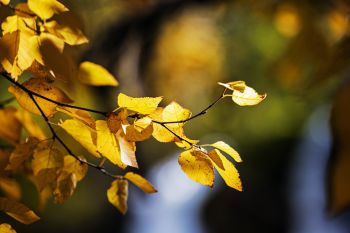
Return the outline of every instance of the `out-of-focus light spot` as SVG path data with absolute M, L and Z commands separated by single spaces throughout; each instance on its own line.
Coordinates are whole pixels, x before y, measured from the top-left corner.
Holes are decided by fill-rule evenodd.
M 334 10 L 327 15 L 327 22 L 331 35 L 330 35 L 332 40 L 337 41 L 339 40 L 348 32 L 349 28 L 349 15 L 337 10 Z
M 300 81 L 301 75 L 301 71 L 300 67 L 296 64 L 291 62 L 284 62 L 278 67 L 277 72 L 277 76 L 278 74 L 280 84 L 284 86 L 285 87 L 292 87 L 298 84 L 298 81 Z
M 285 5 L 280 7 L 279 7 L 276 12 L 274 19 L 275 26 L 278 32 L 280 32 L 283 36 L 290 37 L 295 37 L 299 32 L 301 28 L 301 24 L 300 19 L 298 12 L 296 8 L 290 5 Z

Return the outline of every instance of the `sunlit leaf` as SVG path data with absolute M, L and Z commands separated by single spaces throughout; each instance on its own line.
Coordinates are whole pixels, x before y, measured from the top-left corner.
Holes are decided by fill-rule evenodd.
M 113 205 L 123 214 L 125 214 L 127 212 L 128 206 L 127 208 L 128 190 L 128 181 L 124 180 L 116 180 L 112 182 L 111 186 L 107 191 L 107 195 L 109 202 Z
M 53 192 L 54 198 L 55 203 L 61 204 L 62 203 L 72 196 L 76 187 L 77 183 L 76 177 L 74 173 L 70 173 L 62 172 L 58 177 L 56 183 L 56 185 Z
M 92 117 L 90 113 L 86 111 L 78 109 L 66 107 L 57 106 L 56 109 L 58 111 L 66 114 L 84 123 L 91 128 L 93 128 L 93 130 L 96 126 L 95 121 Z
M 223 170 L 225 170 L 223 163 L 219 155 L 217 150 L 215 149 L 213 150 L 208 152 L 208 155 L 210 159 L 214 162 L 216 166 Z
M 231 162 L 223 155 L 218 150 L 214 150 L 214 152 L 210 152 L 217 154 L 217 155 L 220 159 L 223 165 L 223 169 L 215 162 L 214 161 L 214 165 L 220 175 L 228 186 L 233 188 L 239 191 L 241 191 L 243 190 L 241 181 L 237 170 Z
M 17 109 L 13 107 L 6 107 L 8 108 L 0 109 L 0 126 L 1 124 L 0 131 L 0 138 L 5 140 L 12 144 L 15 144 L 19 142 L 22 127 L 20 123 L 16 117 Z
M 24 205 L 20 203 L 6 198 L 0 197 L 0 211 L 2 211 L 9 215 L 18 221 L 24 224 L 30 224 L 40 219 L 34 212 Z
M 131 110 L 141 114 L 150 114 L 156 110 L 158 106 L 162 99 L 162 97 L 146 97 L 136 98 L 128 96 L 122 93 L 121 92 L 118 96 L 118 106 L 124 108 L 128 108 L 126 109 Z
M 126 140 L 131 141 L 135 141 L 133 142 L 139 141 L 143 141 L 147 139 L 152 136 L 153 130 L 153 125 L 151 124 L 151 120 L 152 119 L 148 118 L 150 123 L 148 125 L 143 122 L 139 122 L 144 120 L 141 119 L 136 121 L 135 120 L 134 124 L 130 125 L 126 127 L 126 131 L 125 136 Z
M 0 177 L 0 188 L 5 195 L 12 200 L 16 200 L 17 201 L 21 199 L 22 195 L 21 187 L 20 186 L 18 182 L 14 179 L 4 177 Z
M 182 121 L 186 120 L 191 116 L 191 112 L 188 110 L 184 108 L 177 103 L 173 101 L 173 102 L 166 106 L 163 111 L 162 116 L 163 121 L 165 122 Z M 180 127 L 185 123 L 175 123 L 171 124 L 167 124 L 168 127 L 175 128 Z
M 97 143 L 97 148 L 103 157 L 105 157 L 112 162 L 112 163 L 117 165 L 122 168 L 125 168 L 126 166 L 127 165 L 122 162 L 119 144 L 115 134 L 112 133 L 109 129 L 107 125 L 107 122 L 102 120 L 98 120 L 97 122 L 96 120 Z
M 77 182 L 81 181 L 85 176 L 87 172 L 88 168 L 88 165 L 84 163 L 79 162 L 77 159 L 70 155 L 68 155 L 64 157 L 64 162 L 63 171 L 64 171 L 70 174 L 74 174 Z M 84 160 L 84 158 L 80 158 L 80 159 Z
M 88 126 L 82 122 L 76 119 L 69 119 L 58 125 L 61 127 L 77 141 L 89 152 L 93 155 L 100 158 L 100 154 L 98 152 L 96 144 L 97 144 L 97 134 L 96 130 Z
M 26 111 L 17 111 L 15 116 L 22 125 L 26 131 L 28 135 L 28 136 L 36 138 L 40 140 L 44 140 L 47 139 L 47 138 L 42 128 L 34 121 L 33 120 L 30 113 Z
M 120 154 L 122 163 L 129 166 L 133 167 L 138 168 L 138 164 L 136 158 L 135 152 L 136 150 L 136 146 L 135 142 L 130 141 L 126 140 L 125 136 L 123 134 L 121 130 L 120 132 L 116 134 L 116 137 L 118 141 L 119 145 Z
M 16 231 L 11 227 L 12 226 L 6 223 L 2 223 L 4 224 L 0 224 L 0 232 L 3 233 L 16 233 Z
M 132 172 L 128 172 L 123 176 L 137 186 L 145 192 L 148 193 L 153 193 L 157 192 L 157 191 L 150 182 L 140 175 Z
M 182 169 L 189 178 L 195 181 L 207 186 L 212 187 L 214 183 L 214 174 L 213 165 L 209 158 L 202 152 L 197 150 L 188 150 L 186 151 L 181 153 L 178 161 Z
M 69 103 L 73 101 L 59 88 L 52 84 L 46 82 L 45 80 L 37 78 L 33 78 L 23 83 L 23 86 L 31 91 L 46 97 L 52 100 L 63 103 Z M 25 91 L 20 88 L 16 86 L 10 86 L 7 90 L 15 96 L 18 102 L 24 109 L 37 115 L 41 115 L 39 110 L 33 101 L 30 97 Z M 34 97 L 40 107 L 43 111 L 46 116 L 51 117 L 57 112 L 56 108 L 57 104 L 51 102 L 43 99 L 39 97 Z
M 237 104 L 241 106 L 246 106 L 255 105 L 259 103 L 266 98 L 266 94 L 259 94 L 252 88 L 246 85 L 244 81 L 234 81 L 236 82 L 222 83 L 219 82 L 219 85 L 221 85 L 231 90 L 233 90 L 232 96 L 232 100 Z
M 228 154 L 237 162 L 242 162 L 242 160 L 240 156 L 236 150 L 235 150 L 230 146 L 224 142 L 223 141 L 219 141 L 212 144 L 211 145 L 211 146 L 216 148 L 222 151 L 223 151 Z
M 69 10 L 61 3 L 55 0 L 28 0 L 28 5 L 31 11 L 32 11 L 42 19 L 45 20 L 51 18 L 54 14 L 58 14 Z
M 196 144 L 200 141 L 199 140 L 191 139 L 187 138 L 186 136 L 182 135 L 182 139 L 178 139 L 178 141 L 175 141 L 175 144 L 179 147 L 187 150 L 191 148 L 193 144 L 194 145 Z
M 10 1 L 11 0 L 0 0 L 0 4 L 1 3 L 4 5 L 8 5 Z
M 88 61 L 82 62 L 79 67 L 78 74 L 78 79 L 83 83 L 88 85 L 99 86 L 117 86 L 118 84 L 117 80 L 116 80 L 112 74 L 103 67 L 100 65 Z

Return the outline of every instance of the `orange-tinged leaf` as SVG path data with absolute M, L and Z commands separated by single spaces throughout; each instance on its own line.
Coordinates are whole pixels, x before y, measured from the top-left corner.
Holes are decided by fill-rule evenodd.
M 217 150 L 215 150 L 216 153 L 220 158 L 222 162 L 224 169 L 220 168 L 215 162 L 214 165 L 220 175 L 228 186 L 233 188 L 239 191 L 241 191 L 243 190 L 241 181 L 237 170 L 233 164 L 223 155 Z
M 237 104 L 241 106 L 249 106 L 258 104 L 263 100 L 266 98 L 266 94 L 259 94 L 252 88 L 246 85 L 244 81 L 233 81 L 235 82 L 224 83 L 220 83 L 219 81 L 219 85 L 221 85 L 231 90 L 233 90 L 232 96 L 232 100 Z
M 96 144 L 97 144 L 97 134 L 96 130 L 88 126 L 82 122 L 76 119 L 69 119 L 58 125 L 61 127 L 77 141 L 90 153 L 96 157 L 100 158 Z
M 20 168 L 25 161 L 31 156 L 38 145 L 39 141 L 38 139 L 31 137 L 26 141 L 26 142 L 21 144 L 17 144 L 15 149 L 11 154 L 9 160 L 9 164 L 7 168 L 15 172 L 16 171 Z
M 17 109 L 13 107 L 6 107 L 8 108 L 0 109 L 0 138 L 5 140 L 12 144 L 15 144 L 19 142 L 22 127 L 20 123 L 15 116 L 17 112 Z
M 28 0 L 28 6 L 30 9 L 32 11 L 42 19 L 45 20 L 51 18 L 54 14 L 58 14 L 69 10 L 61 3 L 55 0 Z
M 195 181 L 207 186 L 212 187 L 214 183 L 214 174 L 213 165 L 212 163 L 203 152 L 196 150 L 188 150 L 181 153 L 178 161 L 182 169 L 189 178 Z
M 208 155 L 210 159 L 214 162 L 216 166 L 223 170 L 225 170 L 223 163 L 219 155 L 218 150 L 214 149 L 214 150 L 208 152 Z
M 11 227 L 12 226 L 6 223 L 2 223 L 4 224 L 0 224 L 0 232 L 3 233 L 16 233 L 16 231 Z
M 88 85 L 97 86 L 118 86 L 118 82 L 117 81 L 112 74 L 103 67 L 100 65 L 87 61 L 85 61 L 80 64 L 78 72 L 78 80 L 83 83 Z
M 128 181 L 124 180 L 116 180 L 112 182 L 111 186 L 107 191 L 107 197 L 110 203 L 114 206 L 123 214 L 125 214 L 127 212 L 128 206 L 127 208 L 128 190 Z
M 85 176 L 87 172 L 88 168 L 88 165 L 84 163 L 84 164 L 80 162 L 72 156 L 70 155 L 68 155 L 64 157 L 64 164 L 63 171 L 67 172 L 69 174 L 74 174 L 77 182 L 81 181 Z M 79 158 L 83 160 L 85 159 L 83 158 Z
M 0 211 L 2 211 L 9 215 L 18 221 L 24 224 L 30 224 L 40 219 L 34 212 L 24 205 L 18 202 L 6 198 L 0 197 Z
M 57 177 L 56 185 L 53 191 L 54 198 L 54 202 L 58 204 L 61 204 L 73 195 L 74 191 L 76 187 L 77 183 L 76 177 L 74 173 L 70 173 L 62 172 L 58 178 Z
M 152 124 L 150 124 L 146 127 L 142 129 L 142 128 L 138 126 L 136 122 L 132 125 L 130 125 L 126 127 L 126 131 L 125 136 L 126 140 L 135 142 L 138 141 L 143 141 L 147 139 L 152 136 L 153 131 L 153 127 Z
M 153 193 L 157 192 L 157 191 L 150 182 L 140 175 L 132 172 L 128 172 L 123 176 L 137 186 L 145 192 L 148 193 Z
M 216 148 L 222 151 L 223 151 L 228 154 L 237 162 L 242 162 L 242 160 L 240 156 L 236 150 L 235 150 L 230 146 L 224 142 L 223 141 L 219 141 L 212 144 L 211 145 L 211 146 Z
M 141 114 L 150 114 L 156 110 L 158 106 L 162 99 L 162 97 L 146 97 L 136 98 L 128 96 L 122 93 L 121 92 L 118 96 L 118 106 L 122 108 L 126 108 L 129 110 L 131 110 Z
M 94 120 L 89 112 L 78 109 L 66 107 L 57 106 L 56 109 L 58 111 L 66 114 L 84 123 L 91 128 L 93 128 L 94 129 L 96 127 L 95 120 Z
M 100 120 L 96 121 L 97 143 L 97 148 L 101 155 L 109 160 L 114 164 L 115 164 L 124 169 L 127 165 L 122 162 L 119 144 L 117 140 L 116 135 L 112 133 L 109 129 L 107 125 L 107 122 L 103 120 Z
M 10 155 L 11 154 L 5 151 L 1 150 L 1 147 L 0 149 L 0 175 L 4 175 L 2 174 L 5 173 L 5 169 L 8 164 Z
M 127 120 L 128 114 L 127 110 L 126 109 L 122 109 L 119 113 L 112 112 L 107 115 L 107 123 L 108 127 L 112 133 L 116 133 L 121 129 L 122 125 L 127 125 L 129 124 Z
M 4 177 L 0 177 L 0 188 L 5 195 L 9 198 L 17 201 L 21 199 L 22 193 L 21 188 L 17 181 L 14 179 L 12 179 Z
M 17 111 L 15 116 L 22 125 L 29 136 L 32 137 L 36 138 L 40 140 L 44 140 L 47 139 L 47 138 L 44 132 L 36 122 L 34 121 L 33 120 L 29 112 L 25 111 Z
M 73 101 L 59 88 L 47 82 L 43 79 L 37 78 L 33 78 L 21 84 L 25 87 L 33 92 L 41 95 L 50 99 L 63 103 L 69 103 Z M 24 109 L 37 115 L 41 115 L 39 110 L 33 101 L 28 94 L 17 86 L 10 86 L 7 90 L 15 96 L 18 102 Z M 57 112 L 56 108 L 57 104 L 48 101 L 44 99 L 38 97 L 34 97 L 40 107 L 43 111 L 46 116 L 50 118 Z

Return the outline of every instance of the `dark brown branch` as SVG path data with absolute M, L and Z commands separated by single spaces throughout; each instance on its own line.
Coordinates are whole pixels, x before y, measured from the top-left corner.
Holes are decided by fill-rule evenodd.
M 26 92 L 27 93 L 37 97 L 41 98 L 50 102 L 59 105 L 57 106 L 67 107 L 75 109 L 82 110 L 94 113 L 99 114 L 103 116 L 107 116 L 107 112 L 100 111 L 93 109 L 86 108 L 84 107 L 76 106 L 59 102 L 51 99 L 39 94 L 32 91 L 27 88 L 21 84 L 17 82 L 8 74 L 4 72 L 3 72 L 0 74 L 13 84 L 15 85 Z
M 16 8 L 12 5 L 10 4 L 6 5 L 2 3 L 0 3 L 1 6 L 6 7 L 14 12 L 18 12 L 24 14 L 28 16 L 35 17 L 36 15 L 29 12 L 24 11 L 20 9 Z

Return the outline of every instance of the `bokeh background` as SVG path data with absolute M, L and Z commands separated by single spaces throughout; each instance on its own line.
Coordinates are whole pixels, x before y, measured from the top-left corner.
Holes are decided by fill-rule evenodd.
M 72 198 L 62 205 L 49 204 L 41 214 L 42 220 L 29 226 L 12 224 L 20 232 L 57 232 L 188 233 L 232 233 L 282 232 L 299 233 L 333 233 L 350 232 L 350 216 L 346 208 L 350 202 L 350 150 L 347 145 L 350 139 L 349 80 L 350 52 L 349 22 L 350 4 L 345 0 L 312 0 L 302 1 L 266 0 L 262 1 L 244 0 L 221 1 L 217 0 L 67 0 L 63 2 L 78 14 L 91 41 L 87 46 L 83 46 L 77 56 L 80 61 L 89 60 L 103 65 L 116 75 L 121 85 L 117 88 L 90 88 L 77 84 L 66 88 L 78 105 L 104 110 L 113 110 L 116 105 L 116 96 L 120 92 L 133 96 L 164 96 L 164 105 L 173 99 L 196 114 L 214 100 L 223 90 L 216 83 L 243 79 L 260 93 L 267 93 L 267 99 L 258 106 L 242 108 L 225 99 L 203 116 L 188 123 L 185 128 L 189 138 L 197 138 L 206 143 L 222 140 L 235 147 L 240 153 L 244 162 L 236 165 L 241 175 L 244 189 L 242 193 L 226 187 L 218 176 L 214 188 L 203 187 L 189 180 L 182 172 L 176 161 L 180 151 L 175 145 L 159 143 L 153 140 L 138 144 L 137 153 L 141 171 L 158 189 L 158 194 L 147 195 L 132 187 L 130 191 L 129 211 L 124 217 L 108 203 L 105 192 L 111 181 L 99 173 L 90 169 L 88 176 L 81 182 Z M 25 190 L 24 202 L 35 209 L 37 203 L 35 190 L 28 181 L 22 180 Z M 9 96 L 6 91 L 8 84 L 1 80 L 0 95 L 2 100 Z M 68 144 L 78 150 L 71 138 L 67 136 Z M 1 215 L 3 219 L 11 223 L 11 219 Z M 117 168 L 109 167 L 117 173 Z

